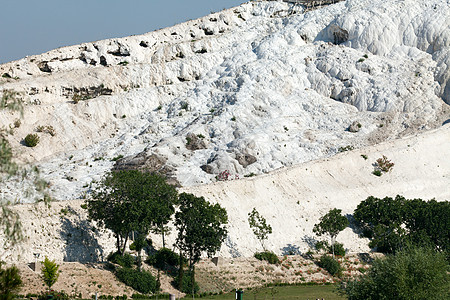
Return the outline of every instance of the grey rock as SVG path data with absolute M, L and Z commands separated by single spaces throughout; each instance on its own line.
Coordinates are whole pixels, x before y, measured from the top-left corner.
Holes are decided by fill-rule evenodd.
M 250 165 L 256 162 L 257 160 L 258 159 L 254 156 L 250 154 L 243 154 L 240 153 L 236 154 L 236 159 L 239 163 L 241 165 L 245 168 L 249 165 Z
M 186 137 L 186 148 L 193 151 L 201 149 L 206 149 L 206 143 L 196 135 L 193 133 L 189 133 Z
M 360 128 L 362 127 L 361 123 L 360 123 L 356 121 L 355 121 L 349 126 L 348 130 L 349 132 L 353 132 L 354 133 L 359 132 Z

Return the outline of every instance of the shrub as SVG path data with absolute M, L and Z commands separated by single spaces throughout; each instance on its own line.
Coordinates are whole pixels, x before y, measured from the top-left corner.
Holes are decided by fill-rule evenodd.
M 198 284 L 194 281 L 194 287 L 192 287 L 192 281 L 191 274 L 188 272 L 187 272 L 183 274 L 181 286 L 176 286 L 180 291 L 187 294 L 191 294 L 194 293 L 194 294 L 198 293 L 199 289 L 200 289 Z M 179 283 L 178 276 L 174 279 L 174 283 Z
M 49 290 L 51 291 L 46 291 L 37 296 L 38 300 L 45 300 L 49 299 L 58 300 L 68 300 L 70 299 L 68 293 L 67 295 L 64 291 L 58 292 L 59 291 Z
M 381 171 L 386 173 L 391 171 L 394 165 L 394 163 L 390 161 L 387 157 L 383 155 L 382 157 L 376 160 L 376 163 L 377 169 Z
M 317 243 L 316 241 L 315 247 L 317 251 L 323 250 L 324 251 L 328 251 L 328 250 L 330 247 L 329 243 L 326 241 L 318 241 Z
M 153 255 L 148 257 L 149 258 L 145 261 L 149 264 L 157 268 L 162 269 L 166 268 L 168 266 L 173 268 L 179 266 L 179 262 L 180 258 L 178 254 L 174 252 L 167 248 L 162 248 Z M 185 258 L 183 258 L 183 263 L 187 262 Z
M 334 254 L 337 256 L 345 256 L 346 251 L 342 243 L 335 243 L 334 246 Z M 332 249 L 330 246 L 328 249 L 329 253 L 332 253 Z
M 342 272 L 342 268 L 337 260 L 330 256 L 326 255 L 321 255 L 319 262 L 318 260 L 318 265 L 322 268 L 326 270 L 333 276 L 341 276 Z
M 372 173 L 373 175 L 378 176 L 378 177 L 382 175 L 382 172 L 379 170 L 374 170 Z
M 28 147 L 35 147 L 39 142 L 39 136 L 36 134 L 28 134 L 24 139 L 24 144 Z
M 231 179 L 231 173 L 227 170 L 225 170 L 221 172 L 216 176 L 216 179 L 219 181 L 226 181 L 230 179 Z
M 160 289 L 156 280 L 154 276 L 148 272 L 144 271 L 140 272 L 136 270 L 129 268 L 120 268 L 116 271 L 116 275 L 119 280 L 137 291 L 141 293 L 153 293 Z
M 147 294 L 150 293 L 154 293 L 159 290 L 159 286 L 154 276 L 148 272 L 144 271 L 140 272 L 136 270 L 129 268 L 120 268 L 116 271 L 116 275 L 119 280 L 141 293 Z
M 133 265 L 135 261 L 134 257 L 127 253 L 126 253 L 123 255 L 122 256 L 119 252 L 115 252 L 108 255 L 107 260 L 111 262 L 119 265 L 125 268 L 131 268 Z
M 45 259 L 42 263 L 43 266 L 41 272 L 42 270 L 42 278 L 45 284 L 50 288 L 57 280 L 59 276 L 59 271 L 58 273 L 59 265 L 56 264 L 54 260 L 52 261 L 49 260 L 46 256 Z
M 0 261 L 0 300 L 8 300 L 13 299 L 13 293 L 18 292 L 22 284 L 22 281 L 19 272 L 18 268 L 14 266 L 4 269 L 3 270 L 2 265 Z
M 343 152 L 350 151 L 354 150 L 354 147 L 350 145 L 346 145 L 348 146 L 340 147 L 339 147 L 338 151 L 339 153 Z
M 342 289 L 347 295 L 349 300 L 360 299 L 397 299 L 401 300 L 412 299 L 450 299 L 450 275 L 448 272 L 449 264 L 443 253 L 436 252 L 428 248 L 407 248 L 394 255 L 390 255 L 382 259 L 375 260 L 371 268 L 363 275 L 356 279 L 345 283 Z
M 263 252 L 258 252 L 254 254 L 254 257 L 259 260 L 264 260 L 270 263 L 271 264 L 279 264 L 280 262 L 277 255 L 274 253 L 270 251 L 265 251 Z

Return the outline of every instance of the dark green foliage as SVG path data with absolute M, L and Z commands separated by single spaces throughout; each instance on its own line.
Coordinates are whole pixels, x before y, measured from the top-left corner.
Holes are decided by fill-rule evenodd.
M 29 147 L 35 147 L 39 142 L 39 136 L 36 134 L 28 134 L 24 139 L 23 141 L 26 146 Z
M 177 247 L 180 249 L 180 254 L 184 252 L 189 261 L 189 269 L 191 276 L 191 287 L 195 285 L 194 279 L 195 277 L 195 264 L 199 261 L 201 254 L 205 252 L 209 257 L 219 250 L 227 234 L 226 226 L 228 222 L 227 211 L 218 204 L 211 204 L 202 197 L 197 197 L 191 194 L 183 193 L 179 197 L 179 210 L 175 215 L 175 225 L 178 231 L 176 242 Z M 185 279 L 183 275 L 183 268 L 180 266 L 177 285 L 181 287 Z
M 14 175 L 17 171 L 18 167 L 17 166 L 13 161 L 12 163 L 12 156 L 13 156 L 11 147 L 9 143 L 5 138 L 0 136 L 0 172 L 3 173 L 7 173 L 10 175 Z
M 167 231 L 166 225 L 169 221 L 171 216 L 174 212 L 174 205 L 177 201 L 177 192 L 173 186 L 167 184 L 164 177 L 157 174 L 140 172 L 135 170 L 128 170 L 124 171 L 117 171 L 109 173 L 92 191 L 92 197 L 86 201 L 89 218 L 98 222 L 99 226 L 105 227 L 113 231 L 116 238 L 117 248 L 120 253 L 124 253 L 127 240 L 133 230 L 145 236 L 151 230 L 157 231 L 163 234 Z
M 343 244 L 341 243 L 335 243 L 334 246 L 334 254 L 337 256 L 345 256 L 346 252 Z M 328 249 L 329 253 L 333 253 L 333 251 L 332 247 L 329 247 Z
M 340 277 L 342 273 L 342 268 L 337 260 L 330 256 L 325 254 L 320 257 L 320 259 L 317 263 L 320 267 L 328 271 L 332 276 L 336 276 Z
M 262 252 L 258 252 L 254 254 L 254 257 L 259 260 L 264 260 L 270 263 L 271 264 L 279 264 L 280 262 L 280 261 L 277 255 L 274 253 L 270 251 L 266 251 Z
M 44 262 L 42 262 L 42 268 L 41 272 L 42 274 L 42 278 L 44 282 L 48 287 L 49 289 L 56 282 L 59 276 L 59 271 L 58 273 L 59 265 L 56 264 L 54 260 L 52 261 L 49 260 L 46 256 Z
M 371 268 L 363 275 L 358 279 L 348 282 L 343 289 L 347 295 L 349 300 L 369 299 L 383 300 L 397 299 L 401 300 L 438 299 L 450 299 L 450 284 L 449 265 L 443 253 L 436 252 L 428 248 L 407 248 L 398 252 L 394 255 L 390 255 L 383 259 L 379 259 L 375 260 Z
M 174 282 L 177 288 L 182 292 L 188 294 L 194 294 L 198 293 L 199 289 L 200 289 L 198 284 L 194 281 L 192 279 L 192 275 L 188 272 L 187 272 L 183 274 L 181 286 L 180 287 L 179 281 L 179 277 L 174 278 Z M 192 282 L 194 282 L 194 286 L 193 288 Z
M 382 174 L 381 170 L 375 170 L 371 173 L 374 175 L 380 177 Z
M 316 241 L 315 247 L 317 251 L 321 251 L 321 250 L 325 251 L 329 251 L 328 250 L 330 247 L 329 243 L 326 241 L 318 241 L 317 243 Z
M 162 248 L 159 250 L 154 254 L 147 259 L 147 263 L 148 263 L 159 269 L 161 269 L 174 268 L 179 266 L 180 258 L 178 254 L 174 252 L 167 248 Z M 183 260 L 186 262 L 185 258 Z
M 156 280 L 154 276 L 148 272 L 144 271 L 140 272 L 137 270 L 129 268 L 120 268 L 116 271 L 116 275 L 119 280 L 137 291 L 141 293 L 154 293 L 159 290 L 159 287 Z
M 265 218 L 259 214 L 255 207 L 254 209 L 249 213 L 248 214 L 248 221 L 251 228 L 254 234 L 260 242 L 264 251 L 266 250 L 264 245 L 264 241 L 268 238 L 268 235 L 272 233 L 272 229 L 271 225 L 267 223 Z
M 130 253 L 124 253 L 122 256 L 119 252 L 115 252 L 108 255 L 107 260 L 115 264 L 117 264 L 123 267 L 127 268 L 131 268 L 133 265 L 135 261 L 134 257 L 129 254 Z
M 226 225 L 228 221 L 227 211 L 218 204 L 211 204 L 202 197 L 197 197 L 191 194 L 183 193 L 179 196 L 180 204 L 179 210 L 175 215 L 175 225 L 178 230 L 178 234 L 176 242 L 179 249 L 186 253 L 191 264 L 198 262 L 202 252 L 206 252 L 208 256 L 211 256 L 220 249 L 221 245 L 225 238 L 227 233 Z
M 450 247 L 450 205 L 448 201 L 440 202 L 433 200 L 427 202 L 420 199 L 408 200 L 401 196 L 397 196 L 394 198 L 386 197 L 382 199 L 371 196 L 360 203 L 354 213 L 354 217 L 361 231 L 363 236 L 370 239 L 369 247 L 376 247 L 378 251 L 388 253 L 393 253 L 409 242 L 417 246 L 429 245 L 440 251 L 449 251 Z
M 68 294 L 67 294 L 63 291 L 60 292 L 51 290 L 52 291 L 47 291 L 43 292 L 39 295 L 37 296 L 38 300 L 46 300 L 50 299 L 55 300 L 69 300 L 70 298 Z
M 327 233 L 330 237 L 331 241 L 332 252 L 334 256 L 334 247 L 336 236 L 349 225 L 349 221 L 346 217 L 341 215 L 342 210 L 338 209 L 332 209 L 325 215 L 320 218 L 320 222 L 314 225 L 313 230 L 319 236 Z
M 1 261 L 0 263 L 0 300 L 10 300 L 14 299 L 13 294 L 19 291 L 22 284 L 22 281 L 19 272 L 18 267 L 14 266 L 7 268 L 3 268 Z
M 320 251 L 321 250 L 331 254 L 333 253 L 333 247 L 326 241 L 318 241 L 315 245 L 316 250 Z M 334 245 L 334 254 L 337 256 L 345 256 L 346 251 L 345 250 L 344 245 L 341 243 L 337 243 L 337 241 Z

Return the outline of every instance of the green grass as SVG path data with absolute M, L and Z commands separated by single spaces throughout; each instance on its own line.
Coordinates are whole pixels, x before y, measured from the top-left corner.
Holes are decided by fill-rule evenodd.
M 264 299 L 269 300 L 273 299 L 282 300 L 287 299 L 298 300 L 323 298 L 329 300 L 341 300 L 346 298 L 337 294 L 336 289 L 337 289 L 336 285 L 315 285 L 311 286 L 301 285 L 294 286 L 285 286 L 267 287 L 256 291 L 256 297 L 255 294 L 255 290 L 245 290 L 243 296 L 243 300 L 253 300 Z M 219 295 L 199 297 L 194 297 L 197 299 L 226 300 L 235 299 L 235 292 Z

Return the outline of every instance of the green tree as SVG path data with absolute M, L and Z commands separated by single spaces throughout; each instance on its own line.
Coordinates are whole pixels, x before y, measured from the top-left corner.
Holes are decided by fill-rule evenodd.
M 22 284 L 22 280 L 21 280 L 18 268 L 14 266 L 4 269 L 0 261 L 0 300 L 10 300 L 14 299 L 13 294 L 18 292 Z
M 59 265 L 56 264 L 54 260 L 52 261 L 49 260 L 46 256 L 44 262 L 42 262 L 42 268 L 41 272 L 42 274 L 42 278 L 44 282 L 48 287 L 50 289 L 52 285 L 56 282 L 59 276 Z
M 227 211 L 218 204 L 210 204 L 202 197 L 197 197 L 191 194 L 183 193 L 179 195 L 179 210 L 175 215 L 175 223 L 178 233 L 176 241 L 176 245 L 180 250 L 180 264 L 178 280 L 179 287 L 182 285 L 183 279 L 182 255 L 184 252 L 189 262 L 189 274 L 192 279 L 192 285 L 194 288 L 195 265 L 200 259 L 201 255 L 205 252 L 209 257 L 219 250 L 227 234 L 226 226 L 228 221 Z
M 403 250 L 398 251 L 395 255 L 389 255 L 382 259 L 375 260 L 370 270 L 360 277 L 345 284 L 343 290 L 347 295 L 349 300 L 358 300 L 363 299 L 372 300 L 384 300 L 397 299 L 401 300 L 450 299 L 450 274 L 448 273 L 449 265 L 443 253 L 437 252 L 429 248 L 414 248 L 408 247 Z
M 133 231 L 139 232 L 139 234 L 146 236 L 153 227 L 165 226 L 169 222 L 170 218 L 174 211 L 173 205 L 177 200 L 177 193 L 175 188 L 167 184 L 162 176 L 152 173 L 145 173 L 135 170 L 126 170 L 124 171 L 114 171 L 106 175 L 97 187 L 92 192 L 91 198 L 86 201 L 86 205 L 90 219 L 97 221 L 99 225 L 109 229 L 113 232 L 116 238 L 117 251 L 123 256 L 128 238 Z
M 267 223 L 266 219 L 262 216 L 259 213 L 256 209 L 257 208 L 253 208 L 253 210 L 249 213 L 248 214 L 248 221 L 251 229 L 256 237 L 260 242 L 264 251 L 266 251 L 265 244 L 264 245 L 265 240 L 269 237 L 267 236 L 272 233 L 272 229 L 271 225 Z
M 5 202 L 0 202 L 0 227 L 3 229 L 3 233 L 6 239 L 3 247 L 8 248 L 6 247 L 11 247 L 19 243 L 23 238 L 22 227 L 19 215 L 9 207 L 10 203 L 9 202 L 3 203 Z
M 345 216 L 341 215 L 342 210 L 336 208 L 331 210 L 326 214 L 320 218 L 320 222 L 314 225 L 313 230 L 319 236 L 327 233 L 330 237 L 332 249 L 333 256 L 334 258 L 334 243 L 335 245 L 337 235 L 349 225 L 349 221 Z
M 436 250 L 449 252 L 450 246 L 450 203 L 447 201 L 438 202 L 434 200 L 426 201 L 419 199 L 408 200 L 398 194 L 394 199 L 389 197 L 382 198 L 378 198 L 371 196 L 359 204 L 354 212 L 354 217 L 361 231 L 363 236 L 370 239 L 369 246 L 385 253 L 394 253 L 400 249 L 407 243 L 411 243 L 416 246 L 429 246 L 435 248 Z

